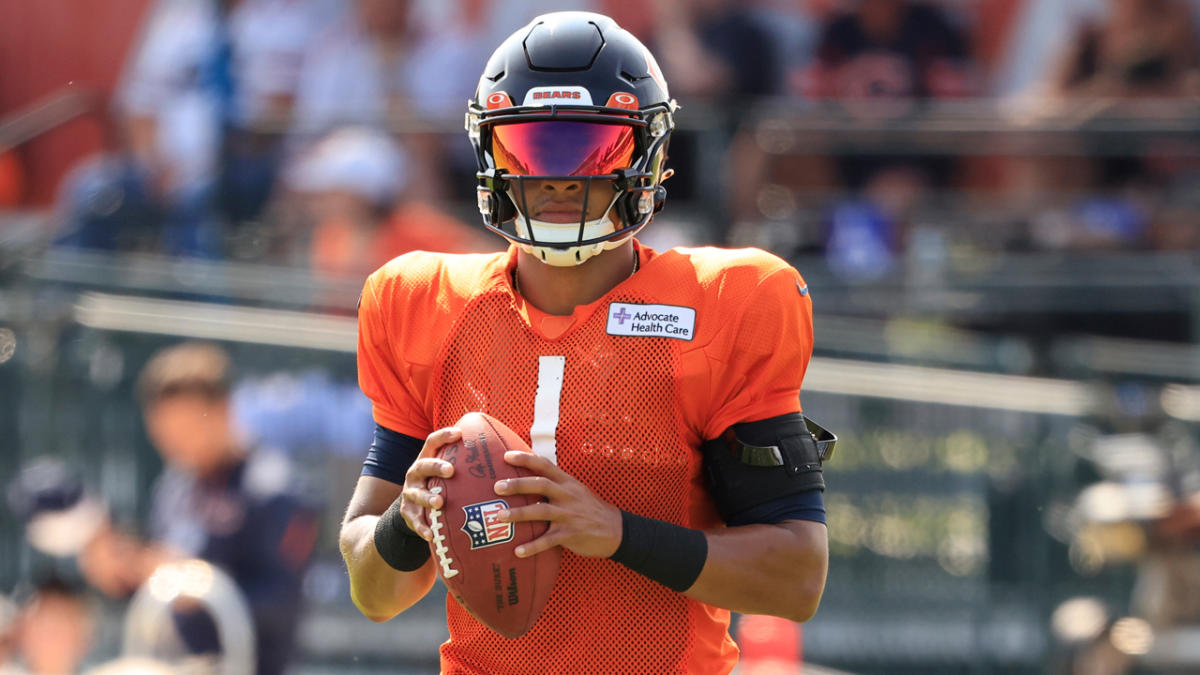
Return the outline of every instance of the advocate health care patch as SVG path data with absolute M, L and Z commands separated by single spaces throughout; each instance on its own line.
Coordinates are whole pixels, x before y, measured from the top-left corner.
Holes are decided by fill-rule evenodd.
M 696 312 L 695 308 L 667 305 L 619 303 L 611 303 L 609 307 L 606 332 L 611 335 L 642 337 L 663 337 L 688 341 L 694 339 Z

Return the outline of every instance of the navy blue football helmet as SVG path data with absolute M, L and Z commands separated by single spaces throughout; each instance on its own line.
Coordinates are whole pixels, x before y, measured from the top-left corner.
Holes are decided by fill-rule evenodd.
M 552 266 L 578 265 L 597 253 L 618 246 L 645 226 L 662 207 L 667 193 L 660 183 L 672 173 L 664 165 L 676 105 L 652 53 L 638 40 L 605 15 L 583 12 L 556 12 L 538 17 L 504 41 L 488 61 L 466 116 L 466 127 L 478 160 L 478 205 L 485 225 Z M 540 216 L 529 186 L 551 181 L 570 181 L 583 193 L 583 206 L 577 220 Z M 594 200 L 602 200 L 608 206 L 598 218 Z

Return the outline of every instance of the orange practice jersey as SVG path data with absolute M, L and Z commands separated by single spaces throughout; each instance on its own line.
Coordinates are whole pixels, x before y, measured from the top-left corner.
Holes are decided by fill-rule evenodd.
M 609 503 L 638 514 L 701 530 L 722 526 L 702 475 L 699 445 L 732 425 L 800 411 L 799 390 L 812 350 L 811 302 L 803 278 L 783 260 L 756 249 L 676 248 L 660 254 L 639 244 L 640 270 L 601 298 L 566 317 L 548 315 L 527 304 L 511 285 L 517 249 L 498 254 L 454 255 L 414 252 L 394 259 L 369 278 L 359 307 L 359 378 L 380 425 L 420 439 L 474 410 L 495 416 Z M 516 640 L 505 639 L 481 624 L 447 595 L 449 639 L 441 648 L 442 672 L 479 674 L 574 673 L 667 674 L 728 673 L 737 661 L 737 648 L 728 634 L 730 612 L 685 597 L 612 561 L 578 556 L 566 550 L 552 597 L 532 630 Z

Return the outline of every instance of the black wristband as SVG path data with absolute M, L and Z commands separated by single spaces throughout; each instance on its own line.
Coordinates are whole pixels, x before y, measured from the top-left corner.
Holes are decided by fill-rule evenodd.
M 611 559 L 677 592 L 683 592 L 692 586 L 700 574 L 706 562 L 708 551 L 707 537 L 702 531 L 687 528 L 659 520 L 647 518 L 622 510 L 623 535 L 621 543 Z
M 429 544 L 409 528 L 400 511 L 400 500 L 396 500 L 379 518 L 374 533 L 374 544 L 382 559 L 391 567 L 401 572 L 410 572 L 420 569 L 430 557 Z

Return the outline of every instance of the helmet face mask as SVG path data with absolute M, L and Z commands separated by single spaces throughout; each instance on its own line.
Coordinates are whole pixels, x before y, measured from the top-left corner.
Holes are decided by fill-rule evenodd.
M 578 265 L 603 250 L 617 247 L 646 225 L 663 204 L 666 149 L 677 105 L 670 98 L 652 55 L 632 36 L 603 15 L 580 12 L 562 12 L 540 16 L 505 41 L 491 57 L 467 114 L 466 127 L 478 160 L 478 204 L 485 226 L 547 263 L 558 266 Z M 539 204 L 551 198 L 542 192 L 558 193 L 556 216 L 539 219 Z M 578 209 L 578 222 L 563 222 L 562 211 L 568 203 Z

